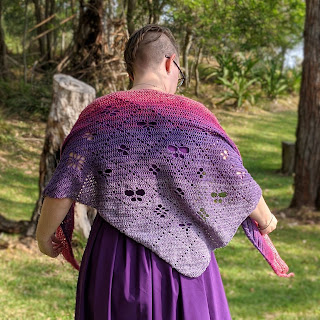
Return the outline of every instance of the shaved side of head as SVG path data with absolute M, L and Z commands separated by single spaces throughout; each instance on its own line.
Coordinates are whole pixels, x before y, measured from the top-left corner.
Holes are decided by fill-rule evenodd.
M 165 55 L 171 56 L 172 54 L 176 54 L 178 60 L 179 55 L 179 49 L 173 36 L 169 29 L 156 25 L 148 25 L 136 31 L 135 31 L 129 39 L 127 43 L 124 55 L 127 67 L 127 71 L 133 78 L 135 73 L 148 69 L 151 69 L 156 72 L 157 68 L 163 59 Z
M 172 44 L 170 40 L 166 35 L 154 32 L 150 32 L 146 34 L 146 35 L 143 41 L 141 42 L 136 54 L 136 59 L 133 67 L 133 71 L 146 68 L 151 68 L 155 71 L 163 59 L 165 55 L 171 56 L 174 52 L 178 58 L 178 53 L 176 49 Z

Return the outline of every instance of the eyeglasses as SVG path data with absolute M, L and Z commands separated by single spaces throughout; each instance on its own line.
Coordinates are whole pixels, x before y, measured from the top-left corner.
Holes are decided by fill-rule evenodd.
M 173 59 L 173 62 L 177 67 L 180 73 L 180 79 L 179 77 L 178 82 L 177 86 L 178 88 L 182 85 L 186 78 L 182 71 L 176 62 Z M 170 58 L 169 56 L 165 55 L 166 58 Z

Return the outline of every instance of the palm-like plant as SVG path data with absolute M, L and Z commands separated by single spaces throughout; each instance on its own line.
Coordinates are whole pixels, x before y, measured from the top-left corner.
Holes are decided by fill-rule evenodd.
M 258 75 L 259 81 L 261 85 L 262 90 L 266 93 L 268 98 L 272 100 L 276 98 L 285 92 L 288 86 L 286 82 L 286 80 L 281 72 L 280 67 L 278 61 L 274 60 L 267 60 L 264 64 L 265 67 L 263 71 Z
M 248 80 L 244 72 L 235 72 L 232 79 L 228 80 L 227 74 L 223 77 L 219 77 L 220 81 L 227 90 L 221 94 L 222 99 L 216 103 L 217 105 L 221 104 L 229 100 L 234 100 L 233 104 L 235 108 L 240 108 L 245 101 L 249 101 L 253 105 L 255 101 L 255 97 L 252 91 L 252 85 L 259 79 L 253 78 L 255 79 Z

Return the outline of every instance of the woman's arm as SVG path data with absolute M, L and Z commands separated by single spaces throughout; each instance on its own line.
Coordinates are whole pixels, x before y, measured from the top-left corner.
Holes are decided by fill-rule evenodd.
M 276 217 L 272 214 L 263 197 L 262 195 L 257 206 L 254 211 L 250 214 L 250 217 L 256 221 L 259 225 L 261 234 L 263 235 L 271 232 L 275 229 L 277 225 L 277 221 Z
M 69 210 L 73 202 L 73 200 L 69 198 L 58 199 L 56 198 L 45 197 L 41 210 L 40 218 L 39 219 L 36 232 L 36 236 L 38 243 L 39 248 L 41 252 L 51 257 L 57 257 L 61 253 L 62 247 L 61 243 L 54 235 L 56 230 L 59 226 L 65 217 Z

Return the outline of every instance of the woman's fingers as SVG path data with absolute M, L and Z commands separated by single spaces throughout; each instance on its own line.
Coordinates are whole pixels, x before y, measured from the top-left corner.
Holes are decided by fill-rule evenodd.
M 278 222 L 276 217 L 273 214 L 273 218 L 270 224 L 266 229 L 260 230 L 260 233 L 263 235 L 269 234 L 270 233 L 276 229 L 277 225 Z
M 54 233 L 51 237 L 52 242 L 55 243 L 61 243 L 61 240 L 56 237 Z
M 62 241 L 55 237 L 57 236 L 53 235 L 47 240 L 38 239 L 38 245 L 41 252 L 53 258 L 57 257 L 62 251 L 63 249 L 63 245 Z

